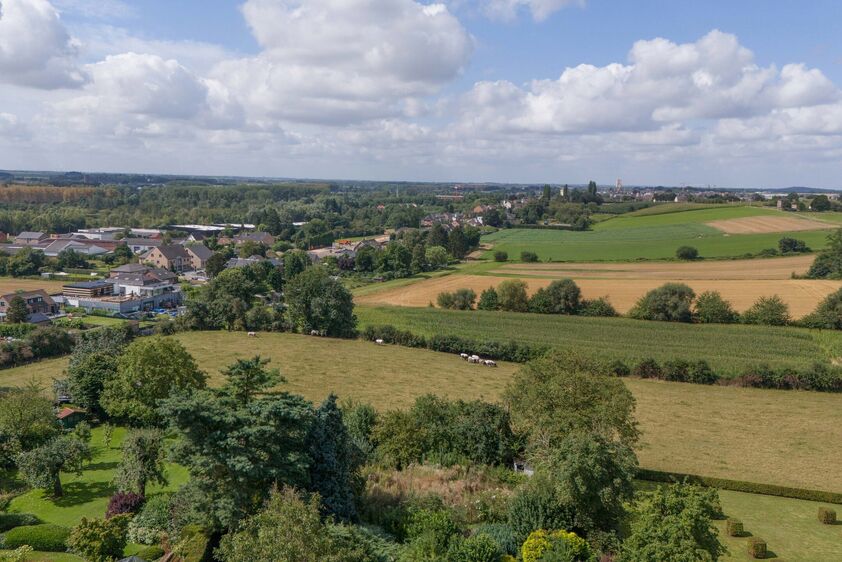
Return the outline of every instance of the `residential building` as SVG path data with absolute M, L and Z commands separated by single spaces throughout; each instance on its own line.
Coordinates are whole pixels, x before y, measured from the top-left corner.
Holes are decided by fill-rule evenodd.
M 113 281 L 105 280 L 98 280 L 96 281 L 82 282 L 66 284 L 62 288 L 62 293 L 64 297 L 87 298 L 99 298 L 114 295 L 114 285 Z
M 176 244 L 165 246 L 163 245 L 152 249 L 142 255 L 141 258 L 142 262 L 154 266 L 158 268 L 162 268 L 179 273 L 192 268 L 192 263 L 191 258 L 184 246 Z
M 103 228 L 81 229 L 73 234 L 92 240 L 106 240 L 111 241 L 115 240 L 117 235 L 124 232 L 126 228 L 120 227 L 101 227 Z
M 92 243 L 86 243 L 75 240 L 67 239 L 56 239 L 45 245 L 40 243 L 37 247 L 41 249 L 47 257 L 57 257 L 63 251 L 68 250 L 72 250 L 80 254 L 93 257 L 109 253 L 109 250 L 99 245 Z
M 195 270 L 204 269 L 208 260 L 214 253 L 212 250 L 202 244 L 195 244 L 184 247 L 189 257 L 191 267 Z
M 235 257 L 226 262 L 226 269 L 245 267 L 266 261 L 279 268 L 283 268 L 283 262 L 281 259 L 271 258 L 267 258 L 260 256 L 252 256 L 248 258 L 241 258 Z
M 270 234 L 266 232 L 251 232 L 236 235 L 233 239 L 233 241 L 236 245 L 240 245 L 248 241 L 251 241 L 263 244 L 270 247 L 274 244 L 275 238 Z
M 49 316 L 56 315 L 59 311 L 58 306 L 52 298 L 42 289 L 37 290 L 22 292 L 16 292 L 0 295 L 0 319 L 4 321 L 10 305 L 10 301 L 16 296 L 23 298 L 30 316 L 28 322 L 37 323 L 49 322 Z
M 164 242 L 159 238 L 146 238 L 141 237 L 137 238 L 128 238 L 123 240 L 133 254 L 142 254 L 147 252 L 154 248 L 162 246 Z
M 171 271 L 139 264 L 127 264 L 111 270 L 109 278 L 99 281 L 65 285 L 63 296 L 57 297 L 64 305 L 83 308 L 88 311 L 99 310 L 124 314 L 160 308 L 172 308 L 181 304 L 182 298 L 177 275 Z
M 18 234 L 15 238 L 14 243 L 20 245 L 26 245 L 30 246 L 35 245 L 48 239 L 48 236 L 42 232 L 37 232 L 25 231 Z

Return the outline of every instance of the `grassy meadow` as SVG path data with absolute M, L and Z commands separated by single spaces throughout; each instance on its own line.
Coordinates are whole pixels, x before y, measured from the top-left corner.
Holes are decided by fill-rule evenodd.
M 493 247 L 482 256 L 491 260 L 494 251 L 500 250 L 508 252 L 510 260 L 519 260 L 522 251 L 534 251 L 541 261 L 622 261 L 672 259 L 678 246 L 688 245 L 696 247 L 704 258 L 731 258 L 761 251 L 768 248 L 776 248 L 779 239 L 787 235 L 803 240 L 814 250 L 824 248 L 828 230 L 811 230 L 795 232 L 768 232 L 752 234 L 727 234 L 707 224 L 709 222 L 755 217 L 780 217 L 784 214 L 773 209 L 745 206 L 724 206 L 720 208 L 707 208 L 645 214 L 641 211 L 597 222 L 589 232 L 531 229 L 505 229 L 482 238 L 483 243 Z M 833 228 L 835 221 L 830 216 L 826 221 L 822 214 L 784 215 L 818 223 L 819 227 Z
M 707 325 L 641 321 L 622 318 L 595 318 L 571 316 L 479 311 L 455 311 L 427 308 L 385 307 L 356 307 L 361 326 L 387 324 L 422 335 L 449 334 L 482 340 L 507 341 L 513 340 L 527 344 L 544 345 L 596 354 L 604 358 L 633 362 L 650 356 L 660 361 L 679 358 L 690 360 L 706 359 L 715 370 L 725 374 L 736 374 L 748 366 L 764 363 L 777 367 L 802 367 L 818 359 L 832 360 L 842 356 L 842 332 L 744 325 Z

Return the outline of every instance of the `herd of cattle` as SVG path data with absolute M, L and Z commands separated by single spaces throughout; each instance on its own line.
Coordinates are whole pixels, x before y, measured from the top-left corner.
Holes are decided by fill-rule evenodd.
M 498 367 L 495 361 L 488 359 L 483 359 L 477 355 L 472 355 L 465 353 L 460 353 L 460 357 L 470 363 L 484 365 L 490 367 Z M 385 344 L 384 340 L 379 338 L 374 341 L 378 345 L 383 345 Z

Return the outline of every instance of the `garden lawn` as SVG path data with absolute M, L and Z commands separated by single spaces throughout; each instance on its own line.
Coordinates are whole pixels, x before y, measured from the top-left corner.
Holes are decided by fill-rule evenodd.
M 738 207 L 727 207 L 648 215 L 623 215 L 594 224 L 591 231 L 582 232 L 544 229 L 504 229 L 482 238 L 483 244 L 491 245 L 492 249 L 483 254 L 484 259 L 493 259 L 494 251 L 507 251 L 510 260 L 519 260 L 522 251 L 534 251 L 541 261 L 623 261 L 669 259 L 674 258 L 677 247 L 687 245 L 696 247 L 703 258 L 729 258 L 756 253 L 769 248 L 776 248 L 781 237 L 789 236 L 804 240 L 814 251 L 825 247 L 828 230 L 728 235 L 705 223 L 714 221 L 754 217 L 780 217 L 782 212 L 756 207 Z M 804 217 L 805 221 L 817 218 Z
M 842 357 L 842 332 L 744 325 L 689 324 L 645 321 L 622 318 L 601 318 L 504 312 L 470 311 L 455 311 L 432 308 L 389 307 L 359 307 L 355 308 L 362 329 L 368 325 L 390 324 L 397 328 L 429 337 L 437 334 L 454 335 L 478 340 L 507 341 L 569 349 L 611 360 L 619 359 L 632 364 L 650 356 L 660 361 L 675 359 L 695 360 L 704 359 L 717 371 L 727 376 L 737 374 L 749 366 L 765 363 L 777 367 L 804 367 L 817 360 L 833 360 Z
M 93 518 L 104 517 L 109 498 L 115 490 L 112 481 L 121 456 L 120 445 L 125 435 L 125 428 L 115 428 L 111 446 L 107 448 L 103 442 L 103 431 L 101 427 L 93 429 L 91 445 L 93 450 L 93 460 L 86 464 L 82 475 L 62 474 L 62 483 L 64 490 L 64 497 L 53 500 L 41 490 L 31 490 L 13 499 L 7 511 L 34 514 L 46 523 L 56 524 L 71 527 L 76 526 L 82 517 Z M 148 489 L 147 494 L 152 495 L 164 491 L 174 491 L 188 480 L 188 475 L 186 469 L 177 465 L 167 464 L 167 474 L 170 481 L 166 487 L 153 486 Z
M 724 514 L 742 520 L 746 532 L 765 540 L 770 551 L 776 556 L 788 561 L 807 562 L 825 562 L 842 560 L 842 525 L 822 525 L 817 518 L 818 508 L 826 504 L 793 499 L 726 491 L 719 491 Z M 730 551 L 719 560 L 726 562 L 740 562 L 752 560 L 747 553 L 748 537 L 734 538 L 725 536 L 725 521 L 719 521 L 715 523 L 720 532 L 720 538 Z M 830 506 L 840 512 L 840 506 Z

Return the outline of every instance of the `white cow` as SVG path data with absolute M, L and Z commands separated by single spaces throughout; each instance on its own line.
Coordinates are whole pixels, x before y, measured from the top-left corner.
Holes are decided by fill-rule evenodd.
M 379 338 L 375 340 L 375 343 L 379 345 L 383 345 L 384 344 L 384 340 Z
M 491 360 L 486 360 L 483 362 L 485 366 L 494 367 L 498 366 L 497 365 L 495 361 Z
M 469 362 L 478 364 L 481 360 L 479 356 L 475 355 L 471 355 L 468 359 Z
M 468 360 L 469 359 L 469 355 L 466 353 L 460 353 L 460 357 L 464 360 Z
M 248 332 L 247 335 L 249 337 L 256 337 L 256 332 Z

